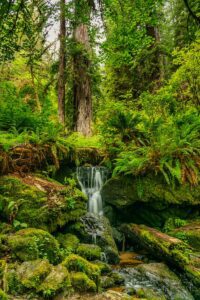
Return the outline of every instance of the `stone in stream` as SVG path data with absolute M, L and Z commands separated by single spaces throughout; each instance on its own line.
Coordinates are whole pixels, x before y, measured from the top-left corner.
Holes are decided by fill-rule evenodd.
M 143 225 L 129 224 L 124 224 L 121 228 L 127 238 L 134 244 L 138 244 L 152 254 L 156 258 L 161 259 L 165 261 L 170 265 L 172 265 L 181 271 L 183 275 L 187 277 L 188 280 L 186 282 L 191 289 L 196 298 L 200 300 L 200 259 L 193 256 L 192 251 L 187 244 L 182 241 L 181 240 L 158 231 L 158 230 Z
M 124 276 L 125 280 L 126 291 L 131 294 L 134 294 L 141 297 L 142 296 L 147 299 L 151 299 L 159 300 L 157 299 L 168 300 L 176 300 L 174 299 L 183 300 L 194 300 L 193 296 L 189 292 L 183 285 L 177 275 L 171 271 L 169 269 L 165 264 L 161 263 L 151 263 L 147 264 L 142 264 L 134 268 L 125 268 L 121 270 L 121 274 Z

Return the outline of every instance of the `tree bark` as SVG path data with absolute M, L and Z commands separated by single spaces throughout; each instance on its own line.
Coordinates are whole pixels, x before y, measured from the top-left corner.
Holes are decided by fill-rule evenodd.
M 65 124 L 65 75 L 66 61 L 66 57 L 65 40 L 66 36 L 65 9 L 65 0 L 60 0 L 60 32 L 59 36 L 60 44 L 59 65 L 59 69 L 58 86 L 58 116 L 60 123 Z
M 74 56 L 74 130 L 81 133 L 86 136 L 90 136 L 91 134 L 92 108 L 92 101 L 91 84 L 91 80 L 89 72 L 90 66 L 90 58 L 89 60 L 90 46 L 88 28 L 87 24 L 77 24 L 74 29 L 74 39 L 76 44 L 79 49 Z

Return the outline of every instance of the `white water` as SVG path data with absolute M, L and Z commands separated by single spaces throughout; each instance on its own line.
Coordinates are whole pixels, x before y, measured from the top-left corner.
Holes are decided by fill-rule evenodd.
M 82 191 L 88 198 L 88 210 L 89 212 L 99 216 L 103 215 L 103 207 L 101 193 L 101 189 L 107 178 L 107 169 L 103 167 L 78 167 L 77 170 L 77 178 L 81 187 Z

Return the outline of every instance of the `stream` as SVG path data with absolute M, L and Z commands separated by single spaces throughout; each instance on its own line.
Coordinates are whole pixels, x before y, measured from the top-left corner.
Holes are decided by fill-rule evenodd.
M 120 261 L 119 265 L 113 267 L 113 271 L 123 276 L 124 280 L 123 286 L 119 287 L 125 294 L 136 295 L 140 298 L 160 300 L 193 300 L 194 298 L 184 286 L 178 277 L 163 263 L 148 260 L 147 258 L 143 259 L 142 256 L 136 253 L 129 252 L 125 252 L 120 254 Z M 105 167 L 77 167 L 77 178 L 82 191 L 88 197 L 88 213 L 92 215 L 88 217 L 85 224 L 89 233 L 93 238 L 93 243 L 96 243 L 96 238 L 101 235 L 101 220 L 103 220 L 103 200 L 101 194 L 101 189 L 108 178 L 109 172 Z M 101 259 L 105 261 L 105 256 Z M 92 220 L 95 219 L 96 223 Z

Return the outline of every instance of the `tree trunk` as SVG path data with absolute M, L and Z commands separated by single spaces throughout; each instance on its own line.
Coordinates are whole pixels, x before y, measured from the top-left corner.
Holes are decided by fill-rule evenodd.
M 86 136 L 90 136 L 91 134 L 92 108 L 91 82 L 89 71 L 90 67 L 90 58 L 89 60 L 90 47 L 88 31 L 88 26 L 85 24 L 77 24 L 74 30 L 74 39 L 79 50 L 77 52 L 74 56 L 74 130 L 81 133 Z
M 59 36 L 60 44 L 59 65 L 59 69 L 58 88 L 58 115 L 60 123 L 65 124 L 65 77 L 66 59 L 65 40 L 66 36 L 65 11 L 65 0 L 60 0 L 60 32 Z

